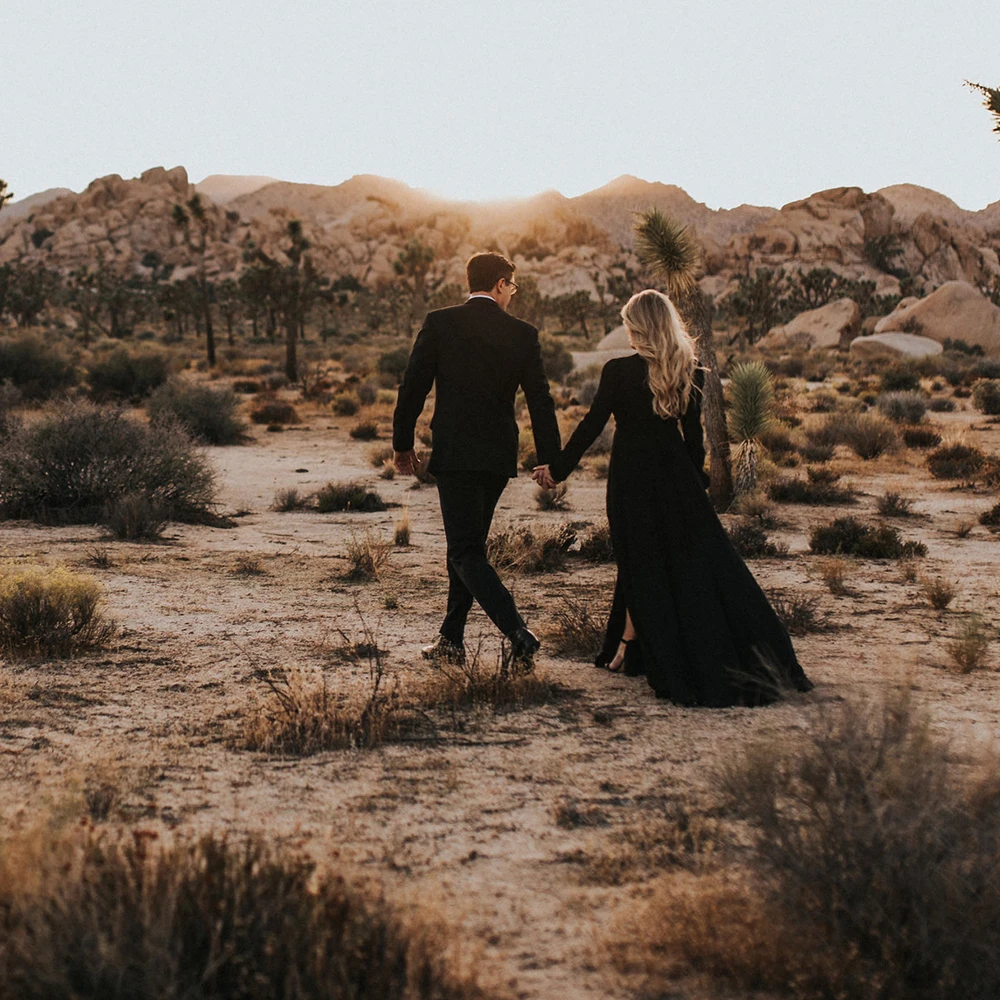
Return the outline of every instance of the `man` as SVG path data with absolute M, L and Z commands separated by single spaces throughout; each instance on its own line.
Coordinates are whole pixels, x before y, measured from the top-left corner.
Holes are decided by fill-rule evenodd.
M 486 544 L 495 508 L 509 478 L 517 476 L 518 434 L 513 401 L 520 385 L 529 408 L 539 464 L 546 464 L 560 452 L 560 436 L 553 403 L 542 363 L 537 329 L 506 314 L 516 288 L 513 263 L 498 253 L 479 253 L 470 258 L 466 267 L 470 296 L 463 305 L 429 312 L 413 347 L 395 408 L 393 439 L 395 467 L 402 474 L 412 474 L 415 466 L 414 428 L 432 384 L 436 384 L 432 455 L 427 469 L 436 478 L 446 537 L 449 584 L 447 611 L 436 642 L 422 651 L 426 659 L 464 660 L 464 631 L 469 610 L 476 599 L 507 640 L 505 662 L 527 671 L 540 644 L 524 623 L 510 594 L 487 559 Z

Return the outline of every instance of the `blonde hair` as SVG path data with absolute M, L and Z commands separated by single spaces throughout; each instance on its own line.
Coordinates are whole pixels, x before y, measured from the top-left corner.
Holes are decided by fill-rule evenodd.
M 654 289 L 646 289 L 632 296 L 620 312 L 636 352 L 647 361 L 649 384 L 653 394 L 653 410 L 661 418 L 678 418 L 686 412 L 694 383 L 694 374 L 698 366 L 694 339 L 690 336 L 671 299 L 666 295 Z

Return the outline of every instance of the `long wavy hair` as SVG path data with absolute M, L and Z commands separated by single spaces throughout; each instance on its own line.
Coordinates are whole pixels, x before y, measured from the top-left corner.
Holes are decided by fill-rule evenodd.
M 695 344 L 671 299 L 663 293 L 653 289 L 646 289 L 632 296 L 621 310 L 621 317 L 627 328 L 633 347 L 647 363 L 649 384 L 652 391 L 654 412 L 662 418 L 680 418 L 687 409 L 694 386 L 694 374 L 697 368 Z

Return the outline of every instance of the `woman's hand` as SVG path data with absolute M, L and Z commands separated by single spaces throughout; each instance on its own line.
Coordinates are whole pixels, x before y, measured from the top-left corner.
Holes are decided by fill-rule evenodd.
M 532 479 L 543 488 L 550 490 L 555 488 L 556 482 L 552 477 L 549 464 L 536 466 L 533 470 L 532 475 Z

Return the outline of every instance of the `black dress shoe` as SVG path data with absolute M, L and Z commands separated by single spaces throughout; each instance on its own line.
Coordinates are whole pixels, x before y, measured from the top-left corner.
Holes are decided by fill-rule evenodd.
M 421 653 L 423 658 L 432 661 L 446 662 L 456 664 L 464 664 L 466 659 L 464 645 L 459 645 L 452 642 L 443 635 L 439 635 L 435 642 L 428 646 L 422 648 Z
M 505 671 L 527 674 L 534 670 L 534 655 L 539 649 L 541 644 L 537 637 L 523 625 L 522 627 L 506 636 L 502 666 Z

